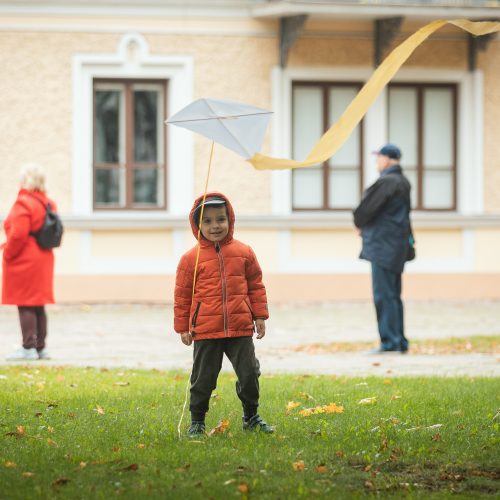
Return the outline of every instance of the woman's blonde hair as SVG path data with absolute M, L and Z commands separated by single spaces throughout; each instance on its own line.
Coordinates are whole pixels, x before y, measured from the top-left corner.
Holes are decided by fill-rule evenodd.
M 45 183 L 45 173 L 43 169 L 39 164 L 33 163 L 26 163 L 21 168 L 21 187 L 30 191 L 39 191 L 46 192 Z

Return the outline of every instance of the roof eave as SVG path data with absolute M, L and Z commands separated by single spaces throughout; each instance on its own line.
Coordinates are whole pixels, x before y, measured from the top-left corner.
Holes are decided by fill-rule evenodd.
M 420 20 L 449 19 L 461 18 L 474 19 L 487 19 L 500 17 L 500 7 L 483 7 L 479 8 L 473 7 L 449 7 L 424 5 L 420 6 L 390 5 L 348 5 L 314 4 L 299 2 L 290 3 L 286 1 L 277 1 L 264 5 L 260 4 L 252 8 L 252 15 L 257 18 L 279 18 L 304 14 L 312 18 L 353 19 L 360 20 L 381 19 L 379 18 L 402 16 L 407 19 Z

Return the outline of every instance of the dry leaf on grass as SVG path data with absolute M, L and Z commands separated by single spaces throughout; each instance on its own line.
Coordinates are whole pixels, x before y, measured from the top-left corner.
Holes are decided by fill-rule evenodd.
M 123 468 L 122 470 L 129 471 L 137 471 L 139 469 L 139 465 L 135 463 L 133 463 L 128 466 Z
M 71 479 L 66 478 L 62 477 L 64 478 L 59 478 L 52 482 L 52 486 L 56 487 L 57 486 L 62 486 L 67 484 L 70 480 Z
M 287 412 L 289 412 L 294 409 L 300 406 L 301 406 L 301 404 L 300 402 L 296 402 L 290 401 L 289 403 L 288 401 L 286 408 Z
M 96 405 L 95 409 L 94 409 L 98 414 L 103 415 L 105 414 L 105 409 L 99 405 Z
M 315 470 L 320 473 L 324 473 L 328 472 L 328 469 L 326 465 L 322 464 L 321 464 L 317 466 Z
M 16 468 L 17 466 L 18 465 L 14 462 L 10 461 L 5 461 L 4 466 L 7 468 Z
M 238 485 L 238 489 L 240 493 L 248 493 L 250 489 L 249 485 L 248 484 L 243 482 Z
M 304 471 L 305 466 L 304 461 L 301 460 L 293 463 L 292 462 L 292 466 L 295 471 L 300 472 Z
M 377 403 L 377 398 L 375 397 L 368 397 L 370 398 L 365 398 L 360 400 L 357 404 L 360 405 L 373 405 Z
M 223 433 L 229 428 L 230 424 L 229 420 L 223 418 L 215 428 L 210 431 L 208 435 L 212 436 L 216 434 L 221 434 Z
M 32 472 L 24 472 L 23 471 L 22 476 L 26 478 L 30 478 L 34 476 L 34 473 Z
M 308 408 L 303 410 L 299 412 L 299 415 L 306 417 L 316 414 L 333 413 L 344 413 L 344 407 L 335 403 L 330 403 L 327 405 L 319 406 L 312 408 Z
M 192 465 L 188 463 L 181 467 L 175 468 L 176 472 L 184 472 L 188 470 L 191 466 Z
M 145 444 L 141 443 L 140 442 L 137 446 L 137 448 L 142 449 L 143 449 L 147 446 Z
M 313 396 L 307 393 L 303 392 L 299 392 L 299 396 L 304 399 L 309 400 L 313 400 L 314 398 Z
M 122 387 L 129 386 L 130 384 L 129 382 L 121 381 L 113 383 L 113 386 L 117 386 Z

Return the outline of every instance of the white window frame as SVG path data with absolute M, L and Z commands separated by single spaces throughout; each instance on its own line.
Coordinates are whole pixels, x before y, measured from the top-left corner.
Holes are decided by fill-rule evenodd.
M 457 132 L 457 213 L 464 215 L 476 215 L 482 213 L 484 200 L 483 189 L 483 106 L 484 96 L 483 73 L 479 70 L 472 72 L 457 70 L 445 70 L 421 68 L 402 68 L 392 81 L 397 82 L 434 83 L 456 83 L 458 95 L 457 106 L 458 117 Z M 274 116 L 272 143 L 272 156 L 291 157 L 291 132 L 292 118 L 291 100 L 292 84 L 293 80 L 324 81 L 366 81 L 374 73 L 372 68 L 331 67 L 327 68 L 286 68 L 274 67 L 272 73 L 272 93 Z M 369 185 L 378 177 L 371 151 L 387 141 L 387 93 L 385 89 L 366 114 L 364 122 L 364 169 L 363 176 L 365 185 Z M 288 170 L 272 171 L 272 210 L 275 215 L 292 215 L 291 188 L 291 172 Z
M 168 81 L 167 111 L 172 114 L 192 101 L 193 93 L 193 62 L 190 56 L 154 56 L 149 54 L 149 47 L 145 39 L 137 33 L 128 33 L 123 36 L 118 45 L 116 52 L 111 54 L 76 54 L 73 58 L 73 146 L 72 169 L 72 210 L 75 215 L 89 216 L 96 213 L 93 209 L 92 161 L 93 141 L 92 127 L 93 113 L 93 79 L 98 78 L 162 79 Z M 136 218 L 148 218 L 155 214 L 185 215 L 189 211 L 193 195 L 193 141 L 192 134 L 178 127 L 167 126 L 167 160 L 166 164 L 168 209 L 151 210 L 146 213 L 138 211 L 120 211 L 120 217 L 127 215 Z

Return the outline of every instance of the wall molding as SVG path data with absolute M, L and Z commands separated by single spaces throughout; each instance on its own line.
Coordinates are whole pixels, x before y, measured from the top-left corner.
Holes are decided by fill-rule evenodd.
M 167 101 L 167 112 L 171 114 L 191 102 L 193 93 L 193 62 L 190 56 L 150 55 L 146 39 L 137 33 L 132 32 L 124 35 L 119 42 L 115 53 L 107 54 L 97 53 L 77 54 L 73 56 L 73 110 L 72 177 L 72 209 L 74 214 L 87 215 L 93 213 L 92 200 L 92 128 L 93 91 L 92 86 L 94 78 L 159 78 L 168 80 Z M 167 212 L 172 213 L 183 213 L 189 209 L 193 194 L 193 141 L 192 134 L 178 127 L 166 127 L 167 151 Z

